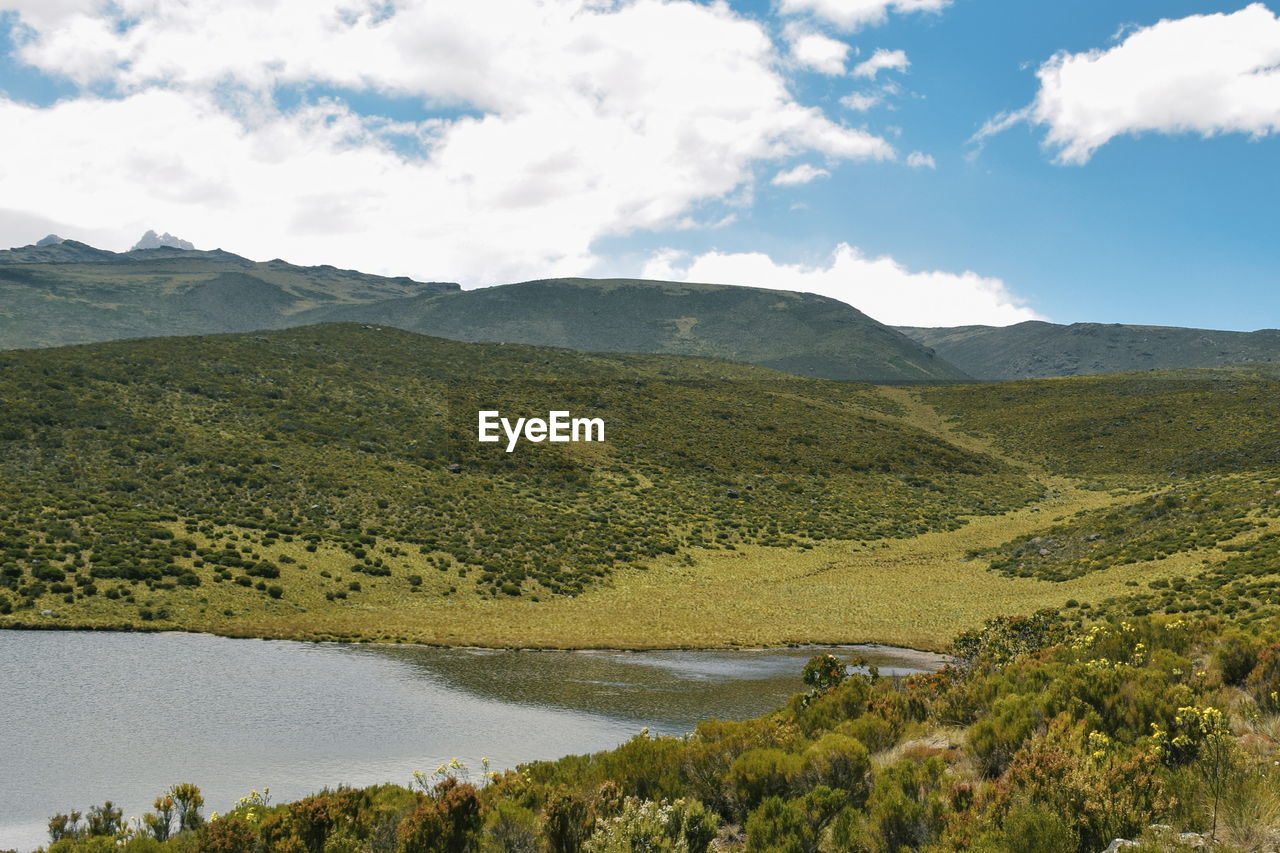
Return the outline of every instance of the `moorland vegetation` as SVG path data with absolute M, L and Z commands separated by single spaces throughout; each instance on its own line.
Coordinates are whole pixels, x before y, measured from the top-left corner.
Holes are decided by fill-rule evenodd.
M 622 569 L 751 546 L 803 551 L 825 541 L 869 542 L 961 527 L 968 515 L 1001 513 L 1039 498 L 1043 487 L 1012 467 L 893 419 L 894 404 L 868 386 L 807 379 L 741 365 L 661 356 L 595 355 L 523 346 L 462 344 L 381 327 L 330 325 L 261 334 L 131 341 L 0 355 L 0 484 L 0 620 L 10 625 L 192 628 L 279 636 L 256 625 L 289 623 L 288 635 L 320 637 L 377 636 L 370 629 L 328 631 L 325 614 L 363 614 L 371 625 L 382 612 L 453 598 L 546 600 L 578 596 Z M 544 414 L 550 406 L 609 422 L 608 443 L 523 446 L 515 453 L 475 441 L 477 410 Z
M 1273 850 L 1280 841 L 1280 426 L 1280 385 L 1265 368 L 1157 373 L 902 390 L 811 380 L 713 360 L 456 343 L 373 326 L 333 325 L 259 334 L 139 341 L 6 354 L 0 359 L 2 505 L 0 617 L 3 625 L 196 628 L 264 636 L 579 645 L 586 636 L 630 646 L 881 639 L 939 648 L 950 630 L 955 664 L 939 673 L 894 680 L 819 655 L 804 672 L 808 692 L 756 721 L 707 721 L 685 738 L 638 736 L 615 750 L 473 777 L 457 764 L 405 784 L 331 790 L 285 805 L 253 793 L 225 815 L 205 817 L 194 786 L 174 786 L 134 823 L 109 804 L 53 817 L 49 853 L 409 853 L 475 850 L 584 851 L 1100 851 L 1121 837 L 1138 850 Z M 608 419 L 608 443 L 528 446 L 511 455 L 471 439 L 478 408 L 546 412 L 548 396 L 560 407 Z M 673 632 L 662 634 L 647 601 L 668 609 Z M 516 634 L 491 629 L 518 612 Z
M 112 803 L 51 818 L 49 853 L 286 853 L 444 853 L 448 851 L 551 851 L 555 853 L 630 853 L 634 851 L 786 851 L 790 853 L 937 851 L 1095 853 L 1124 838 L 1134 851 L 1272 851 L 1280 837 L 1280 638 L 1273 632 L 1239 629 L 1212 619 L 1069 620 L 1043 611 L 1030 617 L 998 619 L 958 637 L 951 647 L 956 663 L 935 674 L 892 679 L 820 654 L 804 668 L 807 691 L 770 715 L 742 722 L 706 721 L 685 738 L 638 735 L 615 750 L 472 775 L 456 760 L 407 784 L 328 790 L 293 803 L 275 804 L 257 790 L 224 814 L 204 818 L 195 786 L 177 785 L 156 800 L 155 811 L 129 822 Z

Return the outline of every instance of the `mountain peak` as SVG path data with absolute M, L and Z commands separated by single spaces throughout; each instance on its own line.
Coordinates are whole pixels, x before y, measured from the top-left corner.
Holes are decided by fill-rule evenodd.
M 66 239 L 54 234 L 50 234 L 35 243 L 35 247 L 44 247 L 56 245 L 63 243 Z
M 155 249 L 165 247 L 187 250 L 194 250 L 195 246 L 190 242 L 179 238 L 167 232 L 158 236 L 154 230 L 148 230 L 132 248 L 133 251 L 147 249 Z

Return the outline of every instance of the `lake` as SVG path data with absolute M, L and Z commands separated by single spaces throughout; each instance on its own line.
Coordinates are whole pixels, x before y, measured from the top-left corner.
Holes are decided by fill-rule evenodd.
M 48 816 L 113 800 L 131 817 L 140 816 L 173 782 L 194 782 L 205 793 L 206 811 L 224 811 L 252 788 L 270 787 L 274 803 L 290 800 L 339 784 L 410 783 L 413 770 L 429 772 L 455 756 L 476 770 L 484 756 L 499 770 L 529 761 L 612 748 L 646 727 L 656 734 L 683 734 L 706 718 L 743 719 L 767 712 L 801 689 L 800 668 L 818 649 L 744 651 L 606 652 L 491 651 L 229 639 L 197 634 L 0 631 L 0 848 L 27 851 L 46 843 Z M 841 656 L 864 655 L 888 675 L 940 667 L 941 656 L 873 646 L 831 650 Z

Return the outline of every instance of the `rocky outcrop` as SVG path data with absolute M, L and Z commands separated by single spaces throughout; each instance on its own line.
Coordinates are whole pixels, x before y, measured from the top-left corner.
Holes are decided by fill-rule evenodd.
M 190 242 L 179 238 L 167 232 L 158 236 L 154 230 L 148 230 L 131 250 L 154 249 L 165 247 L 189 250 L 194 250 L 195 246 Z

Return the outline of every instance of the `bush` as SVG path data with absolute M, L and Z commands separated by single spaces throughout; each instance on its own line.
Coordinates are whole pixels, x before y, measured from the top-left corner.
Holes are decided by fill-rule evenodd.
M 814 846 L 814 835 L 808 819 L 792 804 L 777 796 L 768 796 L 749 815 L 746 824 L 747 841 L 745 849 L 751 853 L 810 853 Z
M 797 724 L 806 736 L 812 736 L 817 732 L 830 730 L 842 722 L 863 715 L 873 691 L 870 681 L 863 676 L 854 676 L 845 679 L 836 686 L 815 697 L 813 693 L 802 695 L 792 702 Z
M 891 747 L 895 742 L 896 738 L 893 726 L 881 716 L 874 714 L 866 714 L 841 724 L 838 728 L 839 732 L 856 739 L 864 745 L 869 752 L 877 752 Z
M 583 846 L 584 853 L 631 853 L 635 851 L 669 851 L 673 853 L 703 853 L 715 836 L 718 823 L 700 803 L 681 800 L 671 803 L 629 798 L 622 805 L 620 813 L 598 822 L 593 833 Z
M 63 570 L 54 566 L 47 565 L 35 567 L 31 571 L 32 576 L 36 579 L 48 583 L 54 583 L 63 581 L 66 576 Z
M 1060 817 L 1042 806 L 1025 804 L 1013 808 L 1006 816 L 1003 826 L 1003 841 L 1008 853 L 1061 853 L 1078 849 L 1079 838 L 1069 825 Z
M 1261 708 L 1271 713 L 1280 713 L 1280 641 L 1268 646 L 1258 654 L 1257 664 L 1248 675 L 1245 684 Z
M 866 747 L 859 741 L 849 736 L 832 733 L 824 736 L 805 751 L 802 774 L 807 788 L 821 785 L 847 791 L 853 805 L 860 806 L 866 801 L 871 781 L 871 761 Z
M 1109 760 L 1103 767 L 1081 752 L 1078 745 L 1084 725 L 1067 728 L 1056 719 L 1046 734 L 1036 736 L 1014 759 L 1003 782 L 1001 795 L 1012 808 L 1030 802 L 1057 815 L 1068 815 L 1080 837 L 1080 850 L 1102 850 L 1116 837 L 1132 838 L 1150 824 L 1162 822 L 1173 803 L 1167 795 L 1157 758 L 1150 753 L 1139 753 L 1126 760 Z
M 541 849 L 539 823 L 534 812 L 509 800 L 499 800 L 489 812 L 483 828 L 481 849 L 487 853 L 538 853 Z
M 984 773 L 992 779 L 1002 774 L 1020 747 L 1044 721 L 1043 703 L 1035 697 L 1016 694 L 1003 697 L 993 704 L 988 714 L 973 725 L 970 731 L 970 747 Z
M 834 687 L 844 680 L 847 674 L 845 665 L 832 654 L 814 656 L 807 662 L 802 671 L 802 682 L 818 692 L 824 692 Z
M 1258 641 L 1251 636 L 1238 632 L 1233 632 L 1223 638 L 1214 656 L 1215 661 L 1225 684 L 1236 686 L 1241 686 L 1258 663 Z
M 449 777 L 436 785 L 430 797 L 423 797 L 414 810 L 397 827 L 397 853 L 463 853 L 471 847 L 481 824 L 480 804 L 475 787 Z
M 872 850 L 878 853 L 896 853 L 904 848 L 917 849 L 929 844 L 941 829 L 946 805 L 939 791 L 939 785 L 945 771 L 945 762 L 936 757 L 923 762 L 907 760 L 884 769 L 867 803 L 867 837 Z
M 745 813 L 753 809 L 769 796 L 786 796 L 791 790 L 793 782 L 804 767 L 804 761 L 800 756 L 774 748 L 760 748 L 744 752 L 733 761 L 728 771 L 728 782 L 736 798 L 740 812 Z
M 270 579 L 277 579 L 280 575 L 280 570 L 273 562 L 265 561 L 260 561 L 245 569 L 248 576 Z
M 236 816 L 226 816 L 206 824 L 200 834 L 196 846 L 197 853 L 254 853 L 257 840 L 255 831 L 247 822 Z
M 579 853 L 583 844 L 592 833 L 594 822 L 586 801 L 573 793 L 561 789 L 552 792 L 547 801 L 544 811 L 545 830 L 551 853 Z

